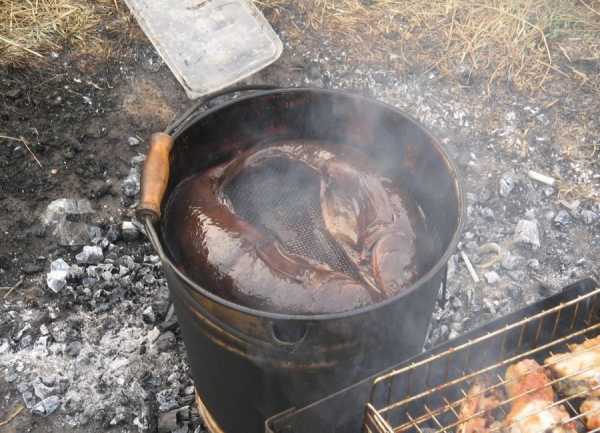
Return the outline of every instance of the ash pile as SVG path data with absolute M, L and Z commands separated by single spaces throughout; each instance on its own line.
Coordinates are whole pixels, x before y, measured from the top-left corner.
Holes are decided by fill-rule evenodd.
M 101 218 L 88 199 L 65 198 L 52 201 L 40 218 L 40 227 L 57 246 L 52 257 L 39 258 L 47 272 L 40 274 L 37 284 L 44 287 L 44 294 L 39 300 L 6 295 L 0 305 L 0 377 L 0 386 L 9 391 L 3 396 L 9 400 L 16 400 L 35 417 L 52 416 L 65 426 L 73 428 L 111 429 L 146 432 L 204 432 L 195 404 L 195 390 L 189 374 L 178 325 L 159 260 L 146 240 L 141 226 L 132 219 Z M 139 188 L 139 171 L 143 156 L 132 160 L 132 171 L 121 183 L 123 208 L 135 207 Z

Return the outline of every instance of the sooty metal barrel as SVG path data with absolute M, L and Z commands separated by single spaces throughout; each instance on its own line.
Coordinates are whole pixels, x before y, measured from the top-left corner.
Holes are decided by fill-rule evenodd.
M 463 199 L 455 168 L 437 140 L 415 120 L 392 107 L 370 99 L 337 91 L 309 89 L 281 89 L 265 91 L 237 99 L 202 113 L 188 113 L 187 118 L 169 130 L 171 136 L 150 152 L 144 171 L 144 191 L 138 215 L 144 219 L 154 246 L 161 256 L 188 354 L 195 386 L 211 428 L 228 433 L 253 433 L 262 431 L 265 419 L 288 408 L 301 406 L 338 390 L 417 353 L 421 350 L 438 293 L 444 279 L 447 260 L 455 247 L 461 226 Z M 231 157 L 240 150 L 264 141 L 301 138 L 327 141 L 355 147 L 367 155 L 377 171 L 402 187 L 419 206 L 435 241 L 425 272 L 411 287 L 383 302 L 349 312 L 309 316 L 276 314 L 251 309 L 220 298 L 191 280 L 173 260 L 163 236 L 165 224 L 178 224 L 160 218 L 159 202 L 164 206 L 175 187 L 187 178 Z M 145 197 L 155 194 L 153 209 Z M 151 173 L 165 164 L 159 177 Z

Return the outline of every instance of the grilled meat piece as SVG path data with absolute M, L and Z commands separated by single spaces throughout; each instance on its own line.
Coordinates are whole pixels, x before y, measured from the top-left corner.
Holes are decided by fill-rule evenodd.
M 497 388 L 487 391 L 486 390 L 490 385 L 488 381 L 482 379 L 473 384 L 467 393 L 467 397 L 460 408 L 459 418 L 462 422 L 457 428 L 456 433 L 484 433 L 493 428 L 498 423 L 493 414 L 502 400 L 500 395 L 501 391 Z
M 596 399 L 586 399 L 580 406 L 580 413 L 584 415 L 586 426 L 588 430 L 594 430 L 600 428 L 600 400 Z
M 580 344 L 573 344 L 569 345 L 570 352 L 554 355 L 544 360 L 555 377 L 564 379 L 556 383 L 558 391 L 569 396 L 577 395 L 579 396 L 600 397 L 600 336 L 587 340 Z
M 555 400 L 555 394 L 544 368 L 532 359 L 525 359 L 508 367 L 505 378 L 507 382 L 506 387 L 508 398 L 513 399 L 510 411 L 505 420 L 506 425 L 511 433 L 576 433 L 575 423 L 567 422 L 571 416 L 561 404 L 552 406 Z

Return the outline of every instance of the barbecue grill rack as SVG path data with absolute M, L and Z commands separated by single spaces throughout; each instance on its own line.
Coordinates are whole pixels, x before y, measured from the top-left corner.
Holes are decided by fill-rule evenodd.
M 483 397 L 489 391 L 503 391 L 507 382 L 504 376 L 507 367 L 524 359 L 534 359 L 547 368 L 558 362 L 569 362 L 577 353 L 570 352 L 568 345 L 581 343 L 600 334 L 600 323 L 598 315 L 600 303 L 600 288 L 591 292 L 519 321 L 405 367 L 391 371 L 376 378 L 373 384 L 370 401 L 366 406 L 365 431 L 369 433 L 425 433 L 445 433 L 456 431 L 461 425 L 475 417 L 488 414 L 484 409 L 468 417 L 461 417 L 460 412 L 467 399 L 467 391 L 477 379 L 485 379 L 489 386 L 469 398 Z M 586 396 L 587 392 L 583 391 L 570 397 L 557 393 L 556 399 L 536 412 L 527 413 L 529 418 L 562 404 L 569 411 L 570 417 L 560 422 L 559 427 L 571 422 L 577 423 L 584 430 L 583 417 L 588 414 L 578 413 L 579 404 Z M 600 372 L 600 365 L 584 365 L 572 375 L 552 379 L 539 387 L 502 400 L 496 407 L 506 417 L 514 400 L 527 398 L 546 387 L 558 387 L 563 382 L 595 369 Z M 502 422 L 486 431 L 490 433 L 504 431 L 525 420 L 521 418 L 512 422 Z M 555 361 L 543 363 L 547 356 L 561 354 Z M 598 351 L 600 361 L 600 342 L 585 351 Z M 535 370 L 529 370 L 511 381 L 516 382 Z
M 550 367 L 543 362 L 549 355 L 562 354 L 558 361 L 564 361 L 572 357 L 568 345 L 579 344 L 600 334 L 600 289 L 594 279 L 585 279 L 567 287 L 560 293 L 493 322 L 386 371 L 299 410 L 292 409 L 267 421 L 267 433 L 416 433 L 454 433 L 461 425 L 474 417 L 484 415 L 484 410 L 461 420 L 460 412 L 468 391 L 477 379 L 485 378 L 488 386 L 480 395 L 492 390 L 504 390 L 506 384 L 505 373 L 507 367 L 524 359 L 535 359 L 541 366 Z M 570 417 L 559 424 L 575 423 L 579 431 L 585 431 L 584 420 L 585 414 L 577 411 L 585 396 L 585 391 L 571 397 L 557 392 L 555 400 L 542 410 L 561 405 L 568 411 Z M 516 399 L 537 392 L 542 387 L 502 400 L 497 409 L 502 419 L 510 411 L 511 403 Z M 551 377 L 546 385 L 555 387 L 563 381 L 591 370 L 589 365 L 565 378 Z M 489 429 L 487 433 L 502 433 L 511 429 L 509 422 L 501 422 Z M 328 419 L 336 411 L 341 414 L 335 419 Z M 586 350 L 600 350 L 600 345 Z

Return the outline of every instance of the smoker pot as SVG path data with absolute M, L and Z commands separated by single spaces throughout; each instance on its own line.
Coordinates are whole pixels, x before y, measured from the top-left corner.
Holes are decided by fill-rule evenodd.
M 266 418 L 289 407 L 300 406 L 343 388 L 419 352 L 422 348 L 435 302 L 445 275 L 447 259 L 454 250 L 462 223 L 463 197 L 455 169 L 439 142 L 415 120 L 392 107 L 367 98 L 338 91 L 299 88 L 268 90 L 263 87 L 260 91 L 199 113 L 197 104 L 163 133 L 155 135 L 144 169 L 142 195 L 138 215 L 145 223 L 154 247 L 161 257 L 188 354 L 195 385 L 211 429 L 231 433 L 261 433 Z M 380 303 L 343 313 L 315 315 L 285 315 L 255 310 L 220 298 L 190 279 L 172 259 L 163 236 L 165 223 L 160 214 L 171 193 L 183 180 L 233 156 L 235 152 L 261 142 L 281 139 L 305 139 L 335 142 L 358 148 L 370 158 L 378 171 L 402 187 L 421 208 L 428 228 L 435 234 L 435 244 L 424 274 L 407 290 Z

